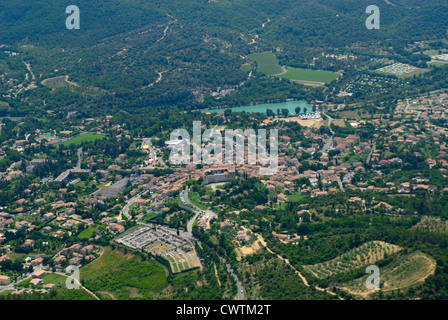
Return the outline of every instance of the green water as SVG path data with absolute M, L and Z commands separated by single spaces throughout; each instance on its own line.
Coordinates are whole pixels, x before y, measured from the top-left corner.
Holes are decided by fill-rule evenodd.
M 260 104 L 245 106 L 229 108 L 212 109 L 202 110 L 202 112 L 220 112 L 230 108 L 234 112 L 242 112 L 244 111 L 250 113 L 258 112 L 265 113 L 267 109 L 272 109 L 276 114 L 278 109 L 288 109 L 290 114 L 295 114 L 295 109 L 297 106 L 301 106 L 301 113 L 304 113 L 304 108 L 306 107 L 308 112 L 312 112 L 312 106 L 306 101 L 297 100 L 295 101 L 290 101 L 278 103 L 274 103 Z

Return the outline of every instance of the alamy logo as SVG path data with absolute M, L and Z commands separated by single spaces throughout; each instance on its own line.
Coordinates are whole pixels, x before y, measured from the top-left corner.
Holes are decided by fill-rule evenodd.
M 79 268 L 76 268 L 71 275 L 67 277 L 66 282 L 66 288 L 71 290 L 72 289 L 79 289 L 80 287 L 80 273 Z
M 172 132 L 168 143 L 172 147 L 169 160 L 174 164 L 187 164 L 191 163 L 191 147 L 193 152 L 192 158 L 194 164 L 244 164 L 246 159 L 245 154 L 246 146 L 244 140 L 247 139 L 247 164 L 253 165 L 260 164 L 260 175 L 272 175 L 276 173 L 278 169 L 278 129 L 270 129 L 269 136 L 269 156 L 267 146 L 266 129 L 259 129 L 257 134 L 254 129 L 239 130 L 226 129 L 224 139 L 224 158 L 223 155 L 223 138 L 220 130 L 214 129 L 206 129 L 202 135 L 201 125 L 201 121 L 193 121 L 193 138 L 191 142 L 190 135 L 186 129 L 177 129 Z
M 368 290 L 379 289 L 380 289 L 380 271 L 377 265 L 369 265 L 366 270 L 366 272 L 367 274 L 372 273 L 367 277 L 366 282 L 366 286 Z
M 72 14 L 66 18 L 66 28 L 70 30 L 73 29 L 80 29 L 80 12 L 79 8 L 75 5 L 71 5 L 66 8 L 66 14 Z
M 374 29 L 380 29 L 380 11 L 379 7 L 374 5 L 371 5 L 366 8 L 366 13 L 371 13 L 371 14 L 366 20 L 366 25 L 367 29 L 371 30 Z

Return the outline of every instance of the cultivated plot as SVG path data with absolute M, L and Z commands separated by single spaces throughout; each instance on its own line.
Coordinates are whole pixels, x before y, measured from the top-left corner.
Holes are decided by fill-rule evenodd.
M 377 261 L 382 260 L 387 255 L 400 251 L 402 247 L 381 241 L 372 241 L 366 243 L 339 256 L 334 259 L 321 263 L 313 265 L 304 265 L 303 268 L 318 278 L 321 279 L 327 278 L 338 274 L 348 272 L 367 265 L 373 264 Z
M 414 285 L 424 282 L 426 278 L 434 273 L 436 266 L 435 260 L 426 254 L 419 252 L 416 252 L 398 257 L 386 266 L 380 269 L 380 286 L 382 291 L 385 292 L 408 288 Z M 345 286 L 340 288 L 352 294 L 365 296 L 376 291 L 374 290 L 367 290 L 366 282 L 368 275 L 365 276 L 350 282 Z

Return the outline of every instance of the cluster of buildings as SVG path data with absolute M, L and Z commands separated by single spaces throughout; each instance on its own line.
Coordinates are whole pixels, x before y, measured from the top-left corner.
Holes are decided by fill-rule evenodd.
M 306 235 L 302 236 L 295 234 L 291 235 L 284 233 L 277 233 L 274 231 L 272 231 L 272 235 L 277 238 L 281 242 L 286 244 L 291 243 L 293 244 L 296 243 L 301 240 L 308 240 L 308 238 Z
M 435 93 L 429 96 L 419 97 L 411 100 L 399 101 L 394 111 L 394 119 L 417 120 L 422 120 L 445 119 L 447 117 L 446 113 L 448 106 L 448 93 Z

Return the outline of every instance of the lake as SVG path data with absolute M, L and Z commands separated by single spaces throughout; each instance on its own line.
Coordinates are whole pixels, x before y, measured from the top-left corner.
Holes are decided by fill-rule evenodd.
M 308 102 L 300 100 L 296 100 L 294 101 L 289 101 L 278 103 L 257 104 L 255 105 L 244 106 L 228 108 L 210 109 L 202 110 L 203 113 L 208 112 L 220 112 L 230 108 L 234 112 L 242 112 L 244 111 L 250 113 L 260 112 L 261 113 L 265 113 L 267 109 L 272 109 L 276 114 L 278 109 L 288 109 L 291 114 L 295 114 L 295 108 L 300 105 L 301 109 L 301 113 L 304 113 L 304 108 L 306 107 L 308 112 L 312 112 L 312 106 Z

